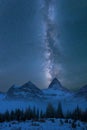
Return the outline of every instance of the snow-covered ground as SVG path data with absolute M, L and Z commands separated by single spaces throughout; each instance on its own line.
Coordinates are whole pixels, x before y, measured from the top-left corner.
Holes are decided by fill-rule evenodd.
M 9 122 L 0 123 L 0 130 L 87 130 L 87 124 L 79 121 L 75 122 L 74 121 L 70 119 L 69 120 L 63 119 L 46 119 L 48 120 L 33 121 L 19 122 L 15 121 Z M 74 126 L 73 123 L 74 122 Z

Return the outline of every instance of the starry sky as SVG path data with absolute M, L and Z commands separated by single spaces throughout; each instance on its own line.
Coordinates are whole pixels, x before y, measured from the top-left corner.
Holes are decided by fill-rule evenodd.
M 0 0 L 0 91 L 7 91 L 12 84 L 16 84 L 20 85 L 30 80 L 34 83 L 40 88 L 46 88 L 52 80 L 53 78 L 57 77 L 64 86 L 70 89 L 76 89 L 83 86 L 83 85 L 87 84 L 87 1 L 85 0 L 33 0 Z

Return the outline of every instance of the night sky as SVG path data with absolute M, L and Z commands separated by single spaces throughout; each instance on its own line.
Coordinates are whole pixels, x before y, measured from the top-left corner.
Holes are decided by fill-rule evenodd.
M 12 84 L 16 84 L 20 85 L 30 80 L 34 83 L 40 88 L 46 88 L 55 76 L 57 77 L 63 85 L 70 89 L 76 89 L 83 86 L 83 85 L 87 84 L 87 0 L 31 0 L 0 0 L 0 91 L 7 91 Z

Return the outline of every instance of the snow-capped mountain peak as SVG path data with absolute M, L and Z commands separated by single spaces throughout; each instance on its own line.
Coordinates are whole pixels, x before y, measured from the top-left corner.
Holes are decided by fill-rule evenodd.
M 60 82 L 57 78 L 54 78 L 52 82 L 50 84 L 48 88 L 57 89 L 61 89 L 62 87 L 61 83 Z
M 7 97 L 5 98 L 14 99 L 12 98 L 16 99 L 20 99 L 18 98 L 23 99 L 27 99 L 27 100 L 31 99 L 35 97 L 39 98 L 40 97 L 43 95 L 43 92 L 31 82 L 30 81 L 21 86 L 14 85 L 10 88 L 9 89 L 7 93 Z
M 28 92 L 32 92 L 33 94 L 37 93 L 36 94 L 40 93 L 38 94 L 42 94 L 42 91 L 35 85 L 30 81 L 21 86 L 21 89 Z
M 32 89 L 39 89 L 38 86 L 37 88 L 35 84 L 34 84 L 30 81 L 21 86 L 21 88 Z

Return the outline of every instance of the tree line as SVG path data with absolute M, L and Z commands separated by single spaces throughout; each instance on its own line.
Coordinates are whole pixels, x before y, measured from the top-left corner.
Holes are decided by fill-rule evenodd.
M 46 108 L 46 111 L 39 110 L 39 109 L 35 107 L 31 108 L 30 107 L 25 110 L 15 109 L 17 110 L 12 110 L 11 112 L 7 111 L 4 113 L 0 113 L 0 122 L 1 122 L 8 121 L 6 122 L 17 120 L 15 121 L 20 121 L 33 120 L 31 119 L 37 120 L 41 119 L 54 118 L 63 118 L 67 119 L 80 120 L 86 122 L 87 122 L 87 110 L 83 111 L 77 106 L 76 109 L 71 112 L 67 111 L 67 114 L 64 114 L 63 112 L 61 103 L 59 102 L 56 110 L 51 103 L 48 104 Z

